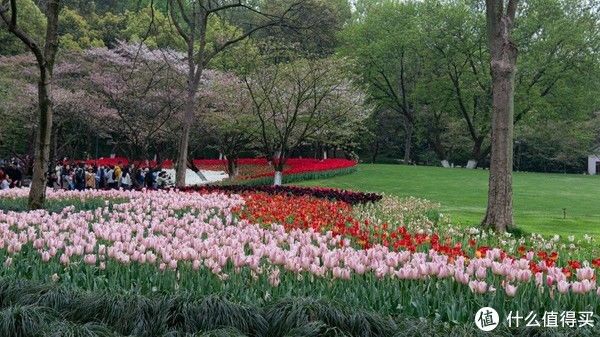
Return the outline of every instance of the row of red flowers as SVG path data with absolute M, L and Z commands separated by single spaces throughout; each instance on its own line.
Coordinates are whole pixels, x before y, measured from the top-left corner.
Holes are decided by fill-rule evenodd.
M 286 160 L 283 175 L 303 174 L 303 173 L 328 171 L 354 167 L 357 163 L 356 161 L 338 158 L 321 160 L 308 158 L 291 158 Z M 227 164 L 226 160 L 206 159 L 201 160 L 194 160 L 194 165 L 201 168 L 225 170 Z M 240 158 L 237 163 L 241 167 L 246 166 L 271 167 L 266 158 Z M 249 179 L 273 176 L 275 171 L 271 170 L 259 170 L 243 177 Z

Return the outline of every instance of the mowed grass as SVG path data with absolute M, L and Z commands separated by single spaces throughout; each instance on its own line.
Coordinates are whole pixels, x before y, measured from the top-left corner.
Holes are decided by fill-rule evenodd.
M 450 217 L 453 223 L 465 225 L 479 225 L 485 213 L 487 202 L 488 170 L 447 169 L 435 167 L 392 165 L 364 164 L 359 166 L 356 173 L 327 179 L 302 182 L 301 185 L 332 187 L 364 191 L 379 192 L 402 197 L 413 196 L 427 199 L 438 202 L 442 205 L 442 212 Z M 514 172 L 513 184 L 515 220 L 517 227 L 527 232 L 548 235 L 574 235 L 580 237 L 587 233 L 600 239 L 600 177 L 568 174 L 551 174 Z

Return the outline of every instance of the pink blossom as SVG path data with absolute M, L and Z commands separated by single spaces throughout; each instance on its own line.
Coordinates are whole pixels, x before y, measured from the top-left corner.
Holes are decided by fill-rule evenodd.
M 504 287 L 505 291 L 507 296 L 512 297 L 514 297 L 516 294 L 518 286 L 514 286 L 508 283 L 506 283 Z

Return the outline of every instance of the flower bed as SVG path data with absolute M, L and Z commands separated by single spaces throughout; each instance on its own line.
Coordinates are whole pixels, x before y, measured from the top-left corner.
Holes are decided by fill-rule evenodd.
M 382 196 L 375 193 L 365 193 L 329 188 L 308 187 L 294 186 L 278 186 L 266 185 L 258 186 L 236 185 L 212 185 L 214 186 L 193 187 L 185 188 L 180 190 L 187 191 L 216 192 L 238 193 L 259 192 L 274 195 L 282 194 L 292 196 L 312 196 L 317 198 L 342 201 L 352 205 L 380 201 Z
M 302 174 L 310 172 L 315 172 L 328 171 L 352 167 L 356 166 L 356 162 L 351 160 L 337 158 L 324 160 L 307 158 L 291 158 L 286 160 L 286 166 L 283 172 L 286 175 Z M 218 169 L 225 170 L 227 166 L 227 160 L 203 159 L 201 160 L 194 160 L 194 163 L 197 167 L 209 169 Z M 240 158 L 238 161 L 238 165 L 243 166 L 258 166 L 269 167 L 268 161 L 264 158 Z M 261 172 L 246 176 L 248 178 L 256 178 L 269 176 L 273 176 L 275 174 L 272 171 L 268 172 Z
M 291 158 L 287 160 L 283 173 L 283 182 L 288 183 L 306 180 L 326 178 L 334 176 L 353 173 L 356 168 L 357 161 L 337 158 L 321 160 L 306 158 Z M 253 185 L 267 185 L 272 184 L 272 179 L 274 172 L 272 167 L 265 158 L 241 158 L 238 160 L 239 172 L 239 176 L 234 180 L 236 184 Z M 158 165 L 157 161 L 132 161 L 123 157 L 118 157 L 114 158 L 103 158 L 84 161 L 88 165 L 126 165 L 130 163 L 134 163 L 139 166 L 147 166 L 154 167 Z M 196 167 L 200 169 L 214 171 L 227 171 L 227 161 L 215 159 L 196 159 L 192 161 Z M 174 163 L 170 160 L 166 160 L 159 164 L 162 168 L 172 168 Z
M 330 159 L 322 160 L 306 158 L 289 158 L 286 163 L 283 173 L 283 183 L 289 183 L 306 180 L 326 178 L 339 175 L 348 174 L 355 171 L 356 162 L 351 160 L 343 159 Z M 238 160 L 238 164 L 240 168 L 240 175 L 235 179 L 235 183 L 249 185 L 267 185 L 272 184 L 272 178 L 274 175 L 274 171 L 265 158 L 243 158 Z M 195 160 L 194 163 L 199 168 L 211 170 L 222 170 L 226 171 L 227 163 L 225 160 Z
M 54 282 L 80 289 L 146 294 L 183 292 L 199 296 L 226 294 L 235 301 L 268 305 L 292 296 L 311 296 L 343 302 L 349 306 L 388 315 L 405 315 L 417 317 L 433 317 L 446 322 L 470 322 L 478 307 L 493 306 L 504 316 L 509 310 L 530 311 L 576 309 L 594 311 L 600 307 L 600 291 L 596 285 L 596 275 L 599 262 L 597 252 L 585 247 L 585 243 L 535 237 L 516 238 L 509 234 L 500 236 L 473 229 L 460 229 L 445 223 L 443 217 L 436 216 L 435 205 L 416 199 L 401 200 L 386 198 L 377 203 L 355 204 L 306 195 L 274 194 L 247 191 L 240 194 L 204 193 L 187 193 L 180 191 L 88 191 L 49 193 L 49 198 L 107 199 L 106 204 L 93 210 L 78 211 L 72 206 L 51 214 L 43 210 L 27 212 L 0 212 L 0 277 L 29 279 L 38 282 Z M 26 190 L 0 192 L 0 198 L 26 196 Z M 112 199 L 128 201 L 119 204 L 111 203 Z

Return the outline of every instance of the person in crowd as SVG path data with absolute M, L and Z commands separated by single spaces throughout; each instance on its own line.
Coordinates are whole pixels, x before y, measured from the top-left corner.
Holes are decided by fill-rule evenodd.
M 96 171 L 96 188 L 99 189 L 105 189 L 106 185 L 106 178 L 104 165 L 103 167 L 102 165 L 98 167 Z
M 66 180 L 67 190 L 75 190 L 75 185 L 74 178 L 75 174 L 74 169 L 70 168 L 69 169 L 65 178 Z
M 70 170 L 70 166 L 67 164 L 62 166 L 60 177 L 60 183 L 63 189 L 67 190 L 70 189 L 69 186 L 69 180 L 68 178 Z
M 5 190 L 10 188 L 11 182 L 10 178 L 8 174 L 4 174 L 3 178 L 0 181 L 0 190 Z
M 81 191 L 85 189 L 86 185 L 86 173 L 84 163 L 80 163 L 74 171 L 74 179 L 73 177 L 74 185 L 75 189 Z
M 106 184 L 107 188 L 112 189 L 116 188 L 117 186 L 116 176 L 115 171 L 115 167 L 113 166 L 108 166 L 105 172 L 106 180 Z
M 137 167 L 134 171 L 133 182 L 133 186 L 135 189 L 139 189 L 144 187 L 144 169 Z
M 85 188 L 88 189 L 95 189 L 96 187 L 96 176 L 93 171 L 93 169 L 92 167 L 88 167 L 86 172 L 85 175 Z
M 58 176 L 55 170 L 51 170 L 48 174 L 47 187 L 53 188 L 55 191 L 60 189 L 60 185 Z
M 132 185 L 132 181 L 129 169 L 129 167 L 125 167 L 122 171 L 121 174 L 120 183 L 120 187 L 126 190 L 128 190 L 130 189 Z
M 155 189 L 156 187 L 156 177 L 155 172 L 157 172 L 153 169 L 146 168 L 145 179 L 145 184 L 147 189 Z
M 18 162 L 15 158 L 12 158 L 8 167 L 5 168 L 5 174 L 9 176 L 11 181 L 10 183 L 10 187 L 13 188 L 17 187 L 21 187 L 22 176 L 22 172 L 20 166 Z
M 57 180 L 60 186 L 61 175 L 62 177 L 63 164 L 59 163 L 57 163 L 57 165 L 55 167 L 54 172 L 57 178 Z
M 115 166 L 114 167 L 114 175 L 113 179 L 115 180 L 116 184 L 116 186 L 112 188 L 119 188 L 121 183 L 122 171 L 122 163 L 120 162 Z
M 156 187 L 159 189 L 165 188 L 167 185 L 168 179 L 167 175 L 165 171 L 160 171 L 156 180 Z

